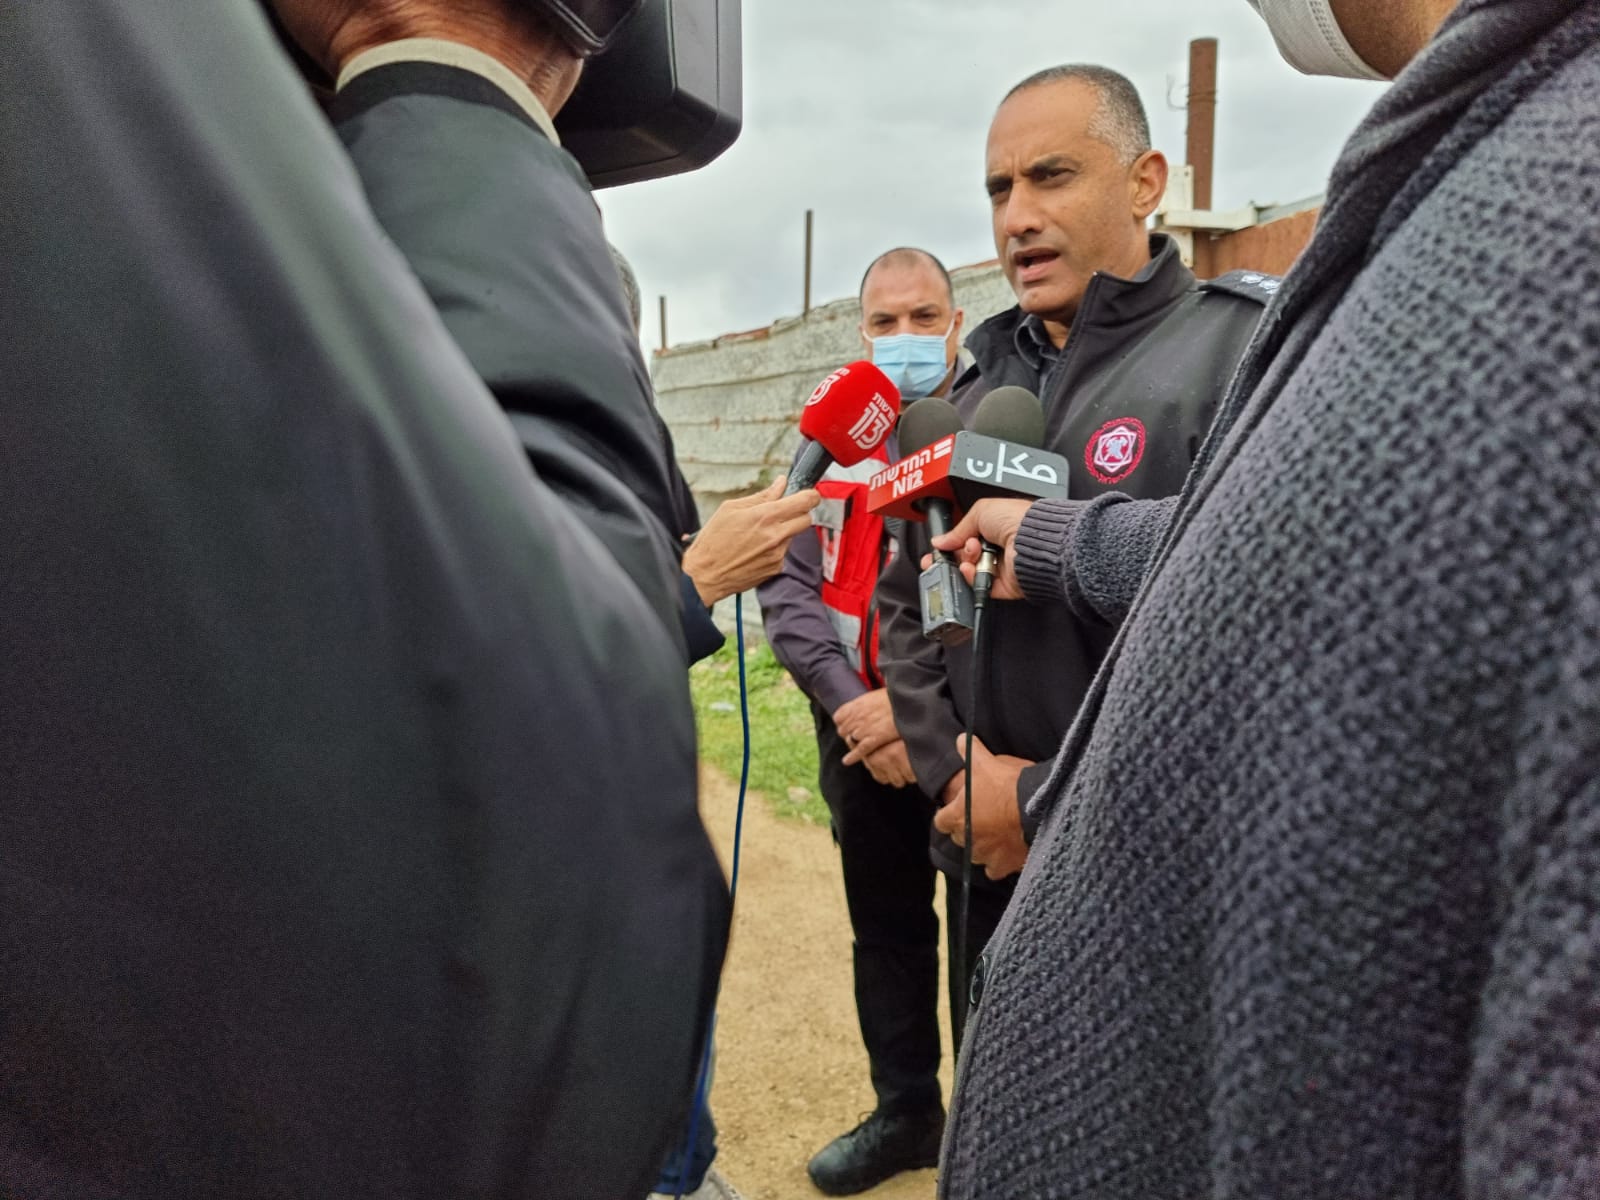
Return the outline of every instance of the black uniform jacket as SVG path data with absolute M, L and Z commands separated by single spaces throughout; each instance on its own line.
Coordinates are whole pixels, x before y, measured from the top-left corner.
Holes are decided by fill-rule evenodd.
M 42 1200 L 310 1197 L 594 1197 L 644 1194 L 692 1076 L 723 938 L 728 898 L 695 808 L 694 735 L 680 648 L 662 634 L 659 584 L 633 577 L 540 474 L 370 211 L 349 165 L 250 0 L 0 6 L 0 195 L 0 676 L 0 1195 Z M 574 412 L 592 404 L 595 455 L 616 458 L 598 379 L 549 385 Z
M 1177 494 L 1276 281 L 1272 276 L 1239 273 L 1201 284 L 1184 265 L 1169 237 L 1152 238 L 1153 261 L 1135 280 L 1099 273 L 1092 278 L 1043 402 L 1046 414 L 1045 448 L 1065 456 L 1070 465 L 1070 496 L 1088 499 L 1112 490 L 1144 499 Z M 879 584 L 882 624 L 880 658 L 896 718 L 921 786 L 935 798 L 962 766 L 956 745 L 969 709 L 974 670 L 978 673 L 976 734 L 992 752 L 1034 760 L 1018 782 L 1021 805 L 1044 778 L 1110 637 L 1108 630 L 1083 628 L 1065 607 L 1021 602 L 992 604 L 984 621 L 982 659 L 975 666 L 970 645 L 948 649 L 922 636 L 916 579 L 929 546 L 924 524 L 906 523 L 903 550 Z M 958 383 L 953 401 L 969 424 L 981 398 L 994 388 L 1013 384 L 1037 391 L 1039 375 L 1017 348 L 1021 309 L 1013 308 L 981 324 L 965 342 L 976 363 Z M 959 847 L 936 833 L 934 857 L 945 869 L 959 870 Z

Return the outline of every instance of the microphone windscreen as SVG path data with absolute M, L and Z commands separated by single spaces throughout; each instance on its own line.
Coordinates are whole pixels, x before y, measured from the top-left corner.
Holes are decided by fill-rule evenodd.
M 902 459 L 949 435 L 960 432 L 964 427 L 960 414 L 952 403 L 941 397 L 927 397 L 917 400 L 908 407 L 900 420 L 898 449 Z
M 1040 400 L 1031 392 L 1019 386 L 1003 386 L 992 391 L 982 398 L 975 412 L 972 427 L 973 432 L 1015 444 L 1037 448 L 1043 444 L 1045 433 L 1045 418 Z
M 899 392 L 886 375 L 871 363 L 860 360 L 830 374 L 810 396 L 800 417 L 799 431 L 802 436 L 820 444 L 838 464 L 849 466 L 858 463 L 877 450 L 894 428 L 900 405 Z

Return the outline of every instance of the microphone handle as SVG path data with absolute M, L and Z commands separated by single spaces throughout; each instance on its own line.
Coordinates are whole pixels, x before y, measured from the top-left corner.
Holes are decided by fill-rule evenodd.
M 948 533 L 954 526 L 954 519 L 950 502 L 942 498 L 934 497 L 921 502 L 921 508 L 925 514 L 930 538 L 938 538 Z M 934 558 L 939 561 L 949 561 L 951 557 L 948 552 L 934 548 L 932 552 Z
M 815 486 L 833 462 L 832 456 L 821 443 L 805 438 L 794 458 L 789 472 L 784 495 L 788 496 Z

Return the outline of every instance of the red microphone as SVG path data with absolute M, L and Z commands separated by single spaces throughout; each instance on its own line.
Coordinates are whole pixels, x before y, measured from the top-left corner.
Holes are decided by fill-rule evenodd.
M 899 413 L 900 394 L 888 377 L 870 362 L 858 361 L 836 370 L 821 382 L 806 402 L 798 426 L 803 439 L 790 468 L 785 496 L 814 487 L 832 463 L 851 467 L 877 450 L 893 430 Z

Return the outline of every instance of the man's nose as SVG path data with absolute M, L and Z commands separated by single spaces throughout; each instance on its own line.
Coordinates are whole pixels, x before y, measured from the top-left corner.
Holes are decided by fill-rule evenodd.
M 1038 233 L 1043 229 L 1042 216 L 1032 189 L 1021 182 L 1013 186 L 1008 195 L 1002 213 L 1002 231 L 1008 239 L 1019 239 L 1028 235 Z

